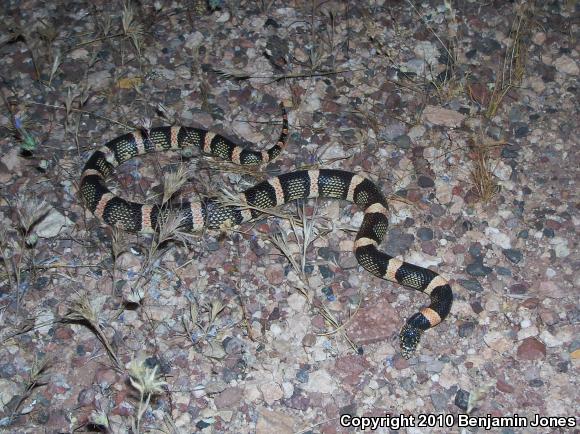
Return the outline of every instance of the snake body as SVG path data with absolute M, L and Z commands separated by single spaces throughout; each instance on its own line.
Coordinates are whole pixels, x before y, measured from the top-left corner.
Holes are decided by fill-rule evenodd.
M 179 213 L 183 221 L 183 230 L 196 231 L 205 228 L 226 228 L 244 223 L 262 215 L 260 209 L 272 208 L 294 200 L 310 198 L 333 198 L 352 202 L 364 209 L 364 217 L 354 243 L 354 252 L 359 263 L 373 275 L 423 292 L 430 296 L 430 304 L 411 316 L 406 322 L 399 335 L 402 355 L 406 358 L 412 357 L 423 332 L 439 324 L 449 313 L 453 298 L 451 287 L 446 280 L 434 271 L 399 260 L 379 250 L 378 246 L 386 234 L 388 224 L 386 199 L 375 184 L 365 177 L 346 171 L 330 169 L 291 171 L 259 183 L 241 193 L 240 199 L 249 206 L 243 207 L 221 205 L 216 199 L 206 198 L 200 201 L 182 202 L 179 208 L 170 210 Z M 151 232 L 157 230 L 158 224 L 171 212 L 166 207 L 130 202 L 112 193 L 106 186 L 106 180 L 113 174 L 115 167 L 134 157 L 157 151 L 195 147 L 199 148 L 205 153 L 243 165 L 255 165 L 265 163 L 278 156 L 287 143 L 288 133 L 288 121 L 284 108 L 283 125 L 278 142 L 268 150 L 258 151 L 245 148 L 226 138 L 206 130 L 176 126 L 139 130 L 117 137 L 95 151 L 85 164 L 80 184 L 80 194 L 89 211 L 110 225 L 130 232 Z

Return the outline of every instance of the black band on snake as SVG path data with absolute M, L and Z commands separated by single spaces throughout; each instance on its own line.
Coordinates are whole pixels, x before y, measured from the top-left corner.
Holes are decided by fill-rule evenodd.
M 214 199 L 209 198 L 201 201 L 183 202 L 177 210 L 183 218 L 185 230 L 195 231 L 204 228 L 228 228 L 258 217 L 262 214 L 256 208 L 272 208 L 294 200 L 319 197 L 340 199 L 352 202 L 364 209 L 364 219 L 355 239 L 354 250 L 358 262 L 373 275 L 424 292 L 430 296 L 431 304 L 409 318 L 400 333 L 400 343 L 402 354 L 406 359 L 412 356 L 423 332 L 439 324 L 449 314 L 453 297 L 451 288 L 446 280 L 431 270 L 396 259 L 380 251 L 378 247 L 387 231 L 387 202 L 378 187 L 367 178 L 343 170 L 322 169 L 289 172 L 260 183 L 241 193 L 242 201 L 248 204 L 248 208 L 221 205 Z M 205 130 L 175 126 L 140 130 L 117 137 L 95 151 L 84 166 L 80 186 L 80 194 L 89 210 L 110 225 L 130 232 L 153 232 L 168 213 L 167 207 L 131 202 L 115 195 L 107 188 L 105 181 L 113 172 L 115 167 L 136 156 L 158 151 L 191 147 L 198 147 L 204 152 L 241 165 L 255 165 L 265 163 L 278 156 L 287 143 L 288 133 L 287 111 L 282 107 L 284 113 L 282 130 L 277 144 L 266 151 L 256 151 L 239 146 L 230 140 Z

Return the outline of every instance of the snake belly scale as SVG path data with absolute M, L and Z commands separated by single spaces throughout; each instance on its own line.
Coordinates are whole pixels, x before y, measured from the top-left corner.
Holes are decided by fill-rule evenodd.
M 174 126 L 139 130 L 117 137 L 96 150 L 85 164 L 80 184 L 80 194 L 87 208 L 106 223 L 124 230 L 134 232 L 153 232 L 170 212 L 178 212 L 183 219 L 183 230 L 196 231 L 204 228 L 217 229 L 238 225 L 263 215 L 258 209 L 272 208 L 298 199 L 315 198 L 332 198 L 353 202 L 364 210 L 364 218 L 355 239 L 354 252 L 359 264 L 373 275 L 423 292 L 430 296 L 430 304 L 411 316 L 402 328 L 399 337 L 402 355 L 406 358 L 412 357 L 423 332 L 439 324 L 450 313 L 453 297 L 451 287 L 444 278 L 429 269 L 402 261 L 381 251 L 378 247 L 386 233 L 388 224 L 386 199 L 374 183 L 367 178 L 347 171 L 330 169 L 304 170 L 289 172 L 259 183 L 241 193 L 240 199 L 249 207 L 224 206 L 212 198 L 180 203 L 179 208 L 169 210 L 165 207 L 130 202 L 114 194 L 107 188 L 106 181 L 114 172 L 115 167 L 134 157 L 153 152 L 191 147 L 197 147 L 205 153 L 242 165 L 256 165 L 265 163 L 277 157 L 286 145 L 288 136 L 288 123 L 286 111 L 282 106 L 283 114 L 282 132 L 276 144 L 267 150 L 257 151 L 240 146 L 230 139 L 202 129 Z

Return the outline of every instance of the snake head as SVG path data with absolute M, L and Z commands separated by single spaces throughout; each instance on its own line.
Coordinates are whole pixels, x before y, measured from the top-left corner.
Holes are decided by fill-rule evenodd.
M 400 340 L 400 346 L 402 355 L 406 360 L 412 357 L 421 338 L 422 330 L 419 329 L 409 324 L 405 324 L 402 329 L 399 336 Z

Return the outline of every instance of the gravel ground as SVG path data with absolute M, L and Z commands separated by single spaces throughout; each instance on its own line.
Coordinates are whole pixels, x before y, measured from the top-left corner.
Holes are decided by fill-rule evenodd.
M 459 427 L 459 414 L 490 421 L 527 422 L 529 426 L 494 428 L 491 432 L 578 432 L 579 302 L 578 209 L 578 147 L 579 4 L 573 1 L 531 2 L 411 1 L 210 1 L 213 11 L 202 1 L 113 2 L 4 0 L 0 38 L 3 109 L 0 115 L 1 246 L 0 319 L 0 430 L 27 433 L 109 432 L 242 433 L 329 433 L 353 431 L 340 425 L 340 416 L 391 416 L 390 425 L 376 431 L 387 433 L 406 417 L 405 433 L 485 432 L 484 426 Z M 387 252 L 439 271 L 450 279 L 456 297 L 451 314 L 441 325 L 425 334 L 417 355 L 408 361 L 399 356 L 398 333 L 404 321 L 426 301 L 424 296 L 371 276 L 358 265 L 352 253 L 354 234 L 363 212 L 345 203 L 322 200 L 284 206 L 282 214 L 224 233 L 208 231 L 179 242 L 156 244 L 156 238 L 114 234 L 83 209 L 76 193 L 80 171 L 91 151 L 110 139 L 133 128 L 172 124 L 199 125 L 265 148 L 278 136 L 280 125 L 279 100 L 288 106 L 292 136 L 287 151 L 269 166 L 247 172 L 200 155 L 154 155 L 124 164 L 113 183 L 121 195 L 157 202 L 164 174 L 186 165 L 190 176 L 182 195 L 212 195 L 224 188 L 237 192 L 268 176 L 304 167 L 341 168 L 366 174 L 390 197 L 391 224 L 384 247 Z M 302 250 L 304 231 L 285 218 L 299 211 L 313 237 Z M 284 236 L 294 267 L 272 241 L 272 235 Z M 551 417 L 542 421 L 564 427 L 530 427 L 536 417 Z M 422 413 L 446 415 L 435 420 L 419 418 Z

